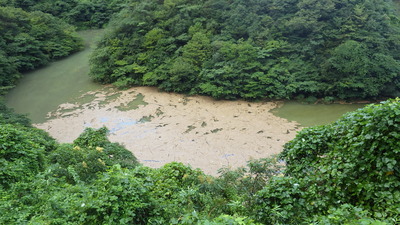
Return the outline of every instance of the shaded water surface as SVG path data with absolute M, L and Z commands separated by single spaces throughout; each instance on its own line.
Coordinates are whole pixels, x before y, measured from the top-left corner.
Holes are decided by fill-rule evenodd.
M 89 56 L 95 47 L 95 43 L 101 36 L 104 30 L 86 30 L 78 33 L 85 40 L 85 49 L 70 56 L 52 63 L 40 69 L 25 74 L 16 87 L 9 92 L 5 98 L 6 103 L 9 107 L 14 108 L 17 113 L 28 114 L 28 117 L 35 123 L 45 122 L 46 118 L 46 114 L 51 111 L 55 110 L 57 106 L 79 96 L 88 91 L 99 89 L 101 85 L 93 83 L 88 76 L 89 70 Z
M 284 103 L 281 107 L 271 110 L 272 113 L 277 116 L 288 119 L 290 121 L 296 121 L 302 126 L 306 127 L 311 126 L 328 124 L 336 120 L 346 113 L 352 111 L 354 111 L 366 105 L 364 104 L 307 104 L 291 101 L 289 101 Z

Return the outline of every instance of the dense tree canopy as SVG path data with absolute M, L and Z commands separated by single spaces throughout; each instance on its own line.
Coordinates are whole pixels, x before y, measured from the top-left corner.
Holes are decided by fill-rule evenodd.
M 59 18 L 68 23 L 76 26 L 81 29 L 94 28 L 102 28 L 109 20 L 114 13 L 119 12 L 128 0 L 110 0 L 106 1 L 100 0 L 0 0 L 0 6 L 11 6 L 17 8 L 21 8 L 26 11 L 39 11 L 47 13 Z
M 45 13 L 37 11 L 29 13 L 19 8 L 7 7 L 0 7 L 0 91 L 13 87 L 20 76 L 20 73 L 34 69 L 46 64 L 50 61 L 58 58 L 66 56 L 81 49 L 82 43 L 76 34 L 74 28 L 57 18 Z
M 367 98 L 382 95 L 394 96 L 399 94 L 400 87 L 399 74 L 400 70 L 399 57 L 400 50 L 399 21 L 394 11 L 392 1 L 380 0 L 358 0 L 352 1 L 326 0 L 322 1 L 306 0 L 232 0 L 203 0 L 199 1 L 183 0 L 153 1 L 132 1 L 116 18 L 109 27 L 108 32 L 93 55 L 91 75 L 94 79 L 103 83 L 113 83 L 120 86 L 135 85 L 153 85 L 169 91 L 204 94 L 219 98 L 233 99 L 238 98 L 254 99 L 267 98 L 292 98 L 300 95 L 321 97 L 328 96 L 343 98 Z

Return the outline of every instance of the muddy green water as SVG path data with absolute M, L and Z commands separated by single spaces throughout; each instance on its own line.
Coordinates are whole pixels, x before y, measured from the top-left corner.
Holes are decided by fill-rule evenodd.
M 289 101 L 284 103 L 281 107 L 271 110 L 271 112 L 275 115 L 289 120 L 298 122 L 301 126 L 305 127 L 319 125 L 323 125 L 328 124 L 336 120 L 346 113 L 352 111 L 362 108 L 366 104 L 307 104 L 291 101 Z
M 66 58 L 52 63 L 47 66 L 29 73 L 24 74 L 24 76 L 20 81 L 17 86 L 8 93 L 5 98 L 6 103 L 9 107 L 14 108 L 17 113 L 28 114 L 28 117 L 35 123 L 45 122 L 47 113 L 56 109 L 58 105 L 70 101 L 88 91 L 99 89 L 101 86 L 92 82 L 88 76 L 89 68 L 89 54 L 93 51 L 96 41 L 103 35 L 103 30 L 86 30 L 78 33 L 85 40 L 85 49 Z

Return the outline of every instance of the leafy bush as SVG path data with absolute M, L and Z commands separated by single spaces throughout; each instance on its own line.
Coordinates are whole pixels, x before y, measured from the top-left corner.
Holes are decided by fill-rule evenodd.
M 107 138 L 108 130 L 105 126 L 101 128 L 96 130 L 97 129 L 90 128 L 86 128 L 84 132 L 80 134 L 80 136 L 75 140 L 74 141 L 74 145 L 78 146 L 93 147 L 97 146 L 99 147 L 103 147 L 110 142 L 108 140 Z
M 155 207 L 150 194 L 149 188 L 145 186 L 142 179 L 135 177 L 135 170 L 122 169 L 119 165 L 115 165 L 108 171 L 100 175 L 97 180 L 90 185 L 85 185 L 81 184 L 76 186 L 71 186 L 63 192 L 68 194 L 66 199 L 61 192 L 53 200 L 65 211 L 62 216 L 69 222 L 75 223 L 96 224 L 147 224 L 146 222 L 151 215 L 153 208 Z
M 328 211 L 329 215 L 320 216 L 316 216 L 313 220 L 315 221 L 310 224 L 317 225 L 317 224 L 332 225 L 340 225 L 344 224 L 349 225 L 384 225 L 393 224 L 390 222 L 386 222 L 373 219 L 370 216 L 371 213 L 360 208 L 352 206 L 348 204 L 344 204 L 337 208 L 333 208 Z
M 54 151 L 49 155 L 53 168 L 55 176 L 65 176 L 68 182 L 73 183 L 84 181 L 92 181 L 97 178 L 98 172 L 104 172 L 112 165 L 118 164 L 123 168 L 134 168 L 139 164 L 135 156 L 122 146 L 116 143 L 111 143 L 106 136 L 108 132 L 107 128 L 104 127 L 97 130 L 88 127 L 72 144 L 62 144 Z
M 306 188 L 308 184 L 292 177 L 274 177 L 264 188 L 257 193 L 253 211 L 253 217 L 258 221 L 264 224 L 301 224 L 306 219 L 313 215 L 315 206 L 307 198 L 308 193 Z
M 45 149 L 43 137 L 39 133 L 31 132 L 30 131 L 20 127 L 8 124 L 2 124 L 0 128 L 0 186 L 7 188 L 12 184 L 16 182 L 26 182 L 30 180 L 38 173 L 44 170 L 46 165 L 45 154 Z
M 246 217 L 236 216 L 227 215 L 223 214 L 211 220 L 206 218 L 203 218 L 196 213 L 196 211 L 192 211 L 194 212 L 184 215 L 181 221 L 175 221 L 170 224 L 194 225 L 192 224 L 201 225 L 261 225 L 260 223 L 256 223 L 252 220 Z
M 279 163 L 276 156 L 273 157 L 251 160 L 247 162 L 247 166 L 233 170 L 226 168 L 219 169 L 219 177 L 209 184 L 203 186 L 204 191 L 213 192 L 215 196 L 213 197 L 214 201 L 213 205 L 218 205 L 218 209 L 214 209 L 221 213 L 247 213 L 254 203 L 254 197 L 256 193 L 264 188 L 269 182 L 272 177 L 277 176 L 281 176 L 283 171 L 283 165 Z
M 208 207 L 204 203 L 202 198 L 204 194 L 199 191 L 199 185 L 201 182 L 200 178 L 205 176 L 203 172 L 199 170 L 193 170 L 190 166 L 186 166 L 181 163 L 174 162 L 166 164 L 162 167 L 147 174 L 149 180 L 149 177 L 152 181 L 151 194 L 155 201 L 157 206 L 155 214 L 159 215 L 151 220 L 158 224 L 170 223 L 171 218 L 179 221 L 181 216 L 189 212 L 196 211 L 202 211 L 204 207 Z
M 330 125 L 304 129 L 290 142 L 286 146 L 281 156 L 287 163 L 286 174 L 307 185 L 303 190 L 309 196 L 305 199 L 309 204 L 318 205 L 318 212 L 326 211 L 328 206 L 338 207 L 343 204 L 349 204 L 373 212 L 372 217 L 379 219 L 391 218 L 398 222 L 400 213 L 400 170 L 398 164 L 400 160 L 400 99 L 384 101 L 378 105 L 370 105 L 351 113 L 347 114 L 336 122 Z

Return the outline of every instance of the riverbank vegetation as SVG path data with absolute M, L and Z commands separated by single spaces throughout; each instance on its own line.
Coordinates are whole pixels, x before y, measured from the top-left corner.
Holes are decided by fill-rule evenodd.
M 63 21 L 48 14 L 39 11 L 31 12 L 27 12 L 19 8 L 7 7 L 0 7 L 0 94 L 15 86 L 22 73 L 35 69 L 47 64 L 51 61 L 68 55 L 79 50 L 83 47 L 81 40 L 77 35 L 74 28 Z
M 118 86 L 143 85 L 157 86 L 164 90 L 169 91 L 209 95 L 216 98 L 235 99 L 294 98 L 308 96 L 345 99 L 354 98 L 373 98 L 379 96 L 398 96 L 400 88 L 399 75 L 400 24 L 392 1 L 374 0 L 341 1 L 331 0 L 322 1 L 304 0 L 283 1 L 267 0 L 233 1 L 211 0 L 193 1 L 189 0 L 169 1 L 133 1 L 119 13 L 108 28 L 108 33 L 100 43 L 91 60 L 92 64 L 91 76 L 96 80 L 103 83 L 113 83 Z
M 347 114 L 336 122 L 329 125 L 306 128 L 298 134 L 296 138 L 287 144 L 280 157 L 252 160 L 246 167 L 233 170 L 221 168 L 219 177 L 212 177 L 181 163 L 169 163 L 158 169 L 153 169 L 140 165 L 134 156 L 121 145 L 108 141 L 106 127 L 96 130 L 89 128 L 71 144 L 58 144 L 44 132 L 32 127 L 27 119 L 2 106 L 0 114 L 0 195 L 1 224 L 234 224 L 398 224 L 400 220 L 400 171 L 399 167 L 400 135 L 400 99 L 384 101 L 381 105 L 370 105 L 357 111 Z M 285 167 L 279 160 L 287 162 Z
M 113 14 L 120 11 L 125 4 L 126 0 L 101 1 L 97 0 L 83 1 L 79 0 L 63 1 L 37 0 L 0 0 L 0 95 L 6 93 L 6 91 L 15 86 L 22 73 L 41 67 L 56 59 L 67 56 L 82 49 L 83 45 L 82 41 L 78 36 L 74 30 L 78 29 L 101 28 L 106 25 Z

